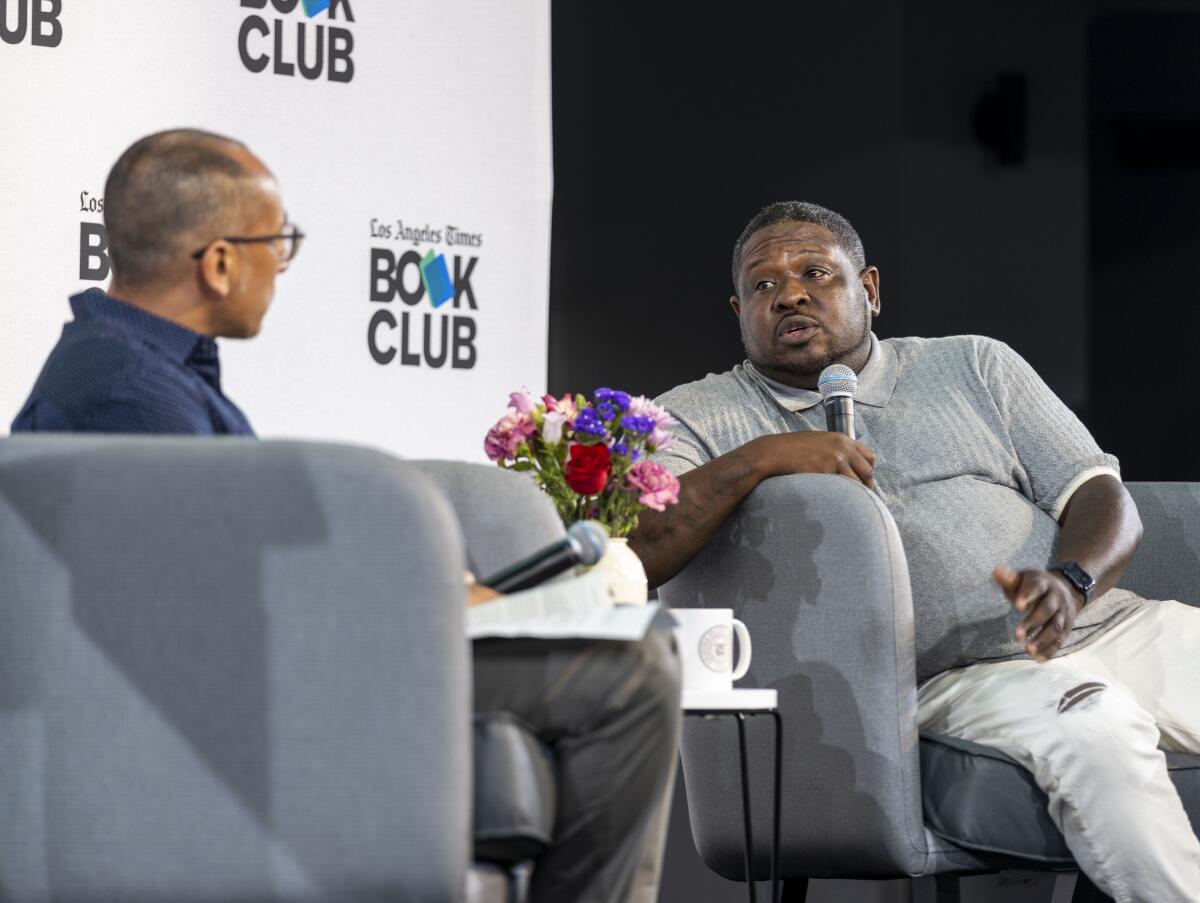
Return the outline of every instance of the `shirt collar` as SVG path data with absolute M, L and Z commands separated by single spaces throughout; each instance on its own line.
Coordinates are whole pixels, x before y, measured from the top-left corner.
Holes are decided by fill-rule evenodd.
M 898 365 L 895 351 L 888 345 L 879 341 L 872 331 L 870 335 L 871 348 L 867 362 L 858 374 L 858 386 L 854 398 L 855 403 L 881 408 L 890 400 L 896 386 Z M 818 391 L 793 387 L 769 378 L 756 369 L 751 362 L 746 361 L 744 366 L 771 394 L 787 411 L 797 412 L 806 410 L 819 405 L 822 399 Z
M 113 297 L 97 287 L 71 296 L 70 305 L 77 321 L 85 321 L 103 319 L 119 322 L 124 329 L 159 349 L 178 363 L 185 364 L 193 357 L 206 362 L 217 358 L 217 346 L 214 339 Z

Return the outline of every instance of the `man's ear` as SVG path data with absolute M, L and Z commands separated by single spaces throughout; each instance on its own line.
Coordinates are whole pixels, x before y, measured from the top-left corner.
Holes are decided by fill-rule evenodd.
M 868 266 L 861 272 L 861 280 L 867 297 L 868 305 L 873 317 L 878 317 L 880 313 L 880 278 L 878 269 L 873 266 Z
M 736 295 L 730 296 L 730 304 L 735 316 L 740 317 L 740 300 Z
M 235 281 L 238 259 L 231 244 L 227 242 L 218 240 L 210 245 L 198 262 L 198 277 L 204 290 L 221 298 L 228 297 Z

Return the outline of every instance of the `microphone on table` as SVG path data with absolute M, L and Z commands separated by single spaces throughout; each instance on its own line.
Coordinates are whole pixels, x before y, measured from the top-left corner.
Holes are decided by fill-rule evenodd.
M 850 367 L 838 363 L 825 368 L 819 375 L 817 387 L 821 395 L 825 415 L 827 431 L 843 433 L 852 439 L 857 439 L 854 424 L 854 404 L 853 399 L 858 383 L 857 376 Z
M 578 564 L 593 565 L 599 561 L 604 551 L 608 537 L 606 530 L 597 521 L 580 521 L 569 527 L 565 538 L 544 548 L 490 576 L 477 581 L 482 585 L 503 593 L 515 592 L 535 586 Z

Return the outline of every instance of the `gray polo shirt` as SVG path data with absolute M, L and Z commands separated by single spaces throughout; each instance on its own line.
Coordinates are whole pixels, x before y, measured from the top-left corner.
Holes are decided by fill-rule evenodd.
M 1041 569 L 1055 562 L 1060 529 L 1056 521 L 1076 487 L 1102 472 L 1119 476 L 1117 458 L 1102 452 L 1084 426 L 1017 353 L 999 341 L 977 336 L 877 340 L 872 334 L 872 349 L 855 397 L 858 438 L 876 454 L 875 476 L 880 496 L 894 517 L 906 552 L 912 584 L 918 676 L 921 681 L 947 669 L 1026 655 L 1012 634 L 1018 618 L 990 575 L 995 564 Z M 673 448 L 655 458 L 678 476 L 760 436 L 790 431 L 826 429 L 819 394 L 770 381 L 748 362 L 671 390 L 656 400 L 678 420 Z M 1127 590 L 1113 589 L 1085 606 L 1062 649 L 1078 649 L 1133 612 L 1144 600 Z

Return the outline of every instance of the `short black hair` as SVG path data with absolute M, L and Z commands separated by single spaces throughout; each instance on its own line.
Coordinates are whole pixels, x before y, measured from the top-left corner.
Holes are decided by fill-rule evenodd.
M 744 247 L 752 235 L 763 228 L 781 223 L 792 222 L 811 223 L 825 227 L 834 235 L 835 239 L 857 270 L 861 271 L 866 265 L 865 251 L 860 237 L 850 222 L 837 212 L 813 203 L 801 201 L 779 201 L 762 208 L 748 223 L 735 243 L 732 260 L 732 276 L 735 295 L 739 290 L 738 282 Z
M 111 264 L 116 278 L 127 284 L 140 285 L 160 281 L 187 264 L 192 241 L 201 244 L 241 228 L 247 214 L 247 183 L 254 175 L 229 152 L 246 146 L 235 139 L 196 129 L 175 129 L 146 136 L 129 147 L 114 165 L 106 180 L 104 213 Z

